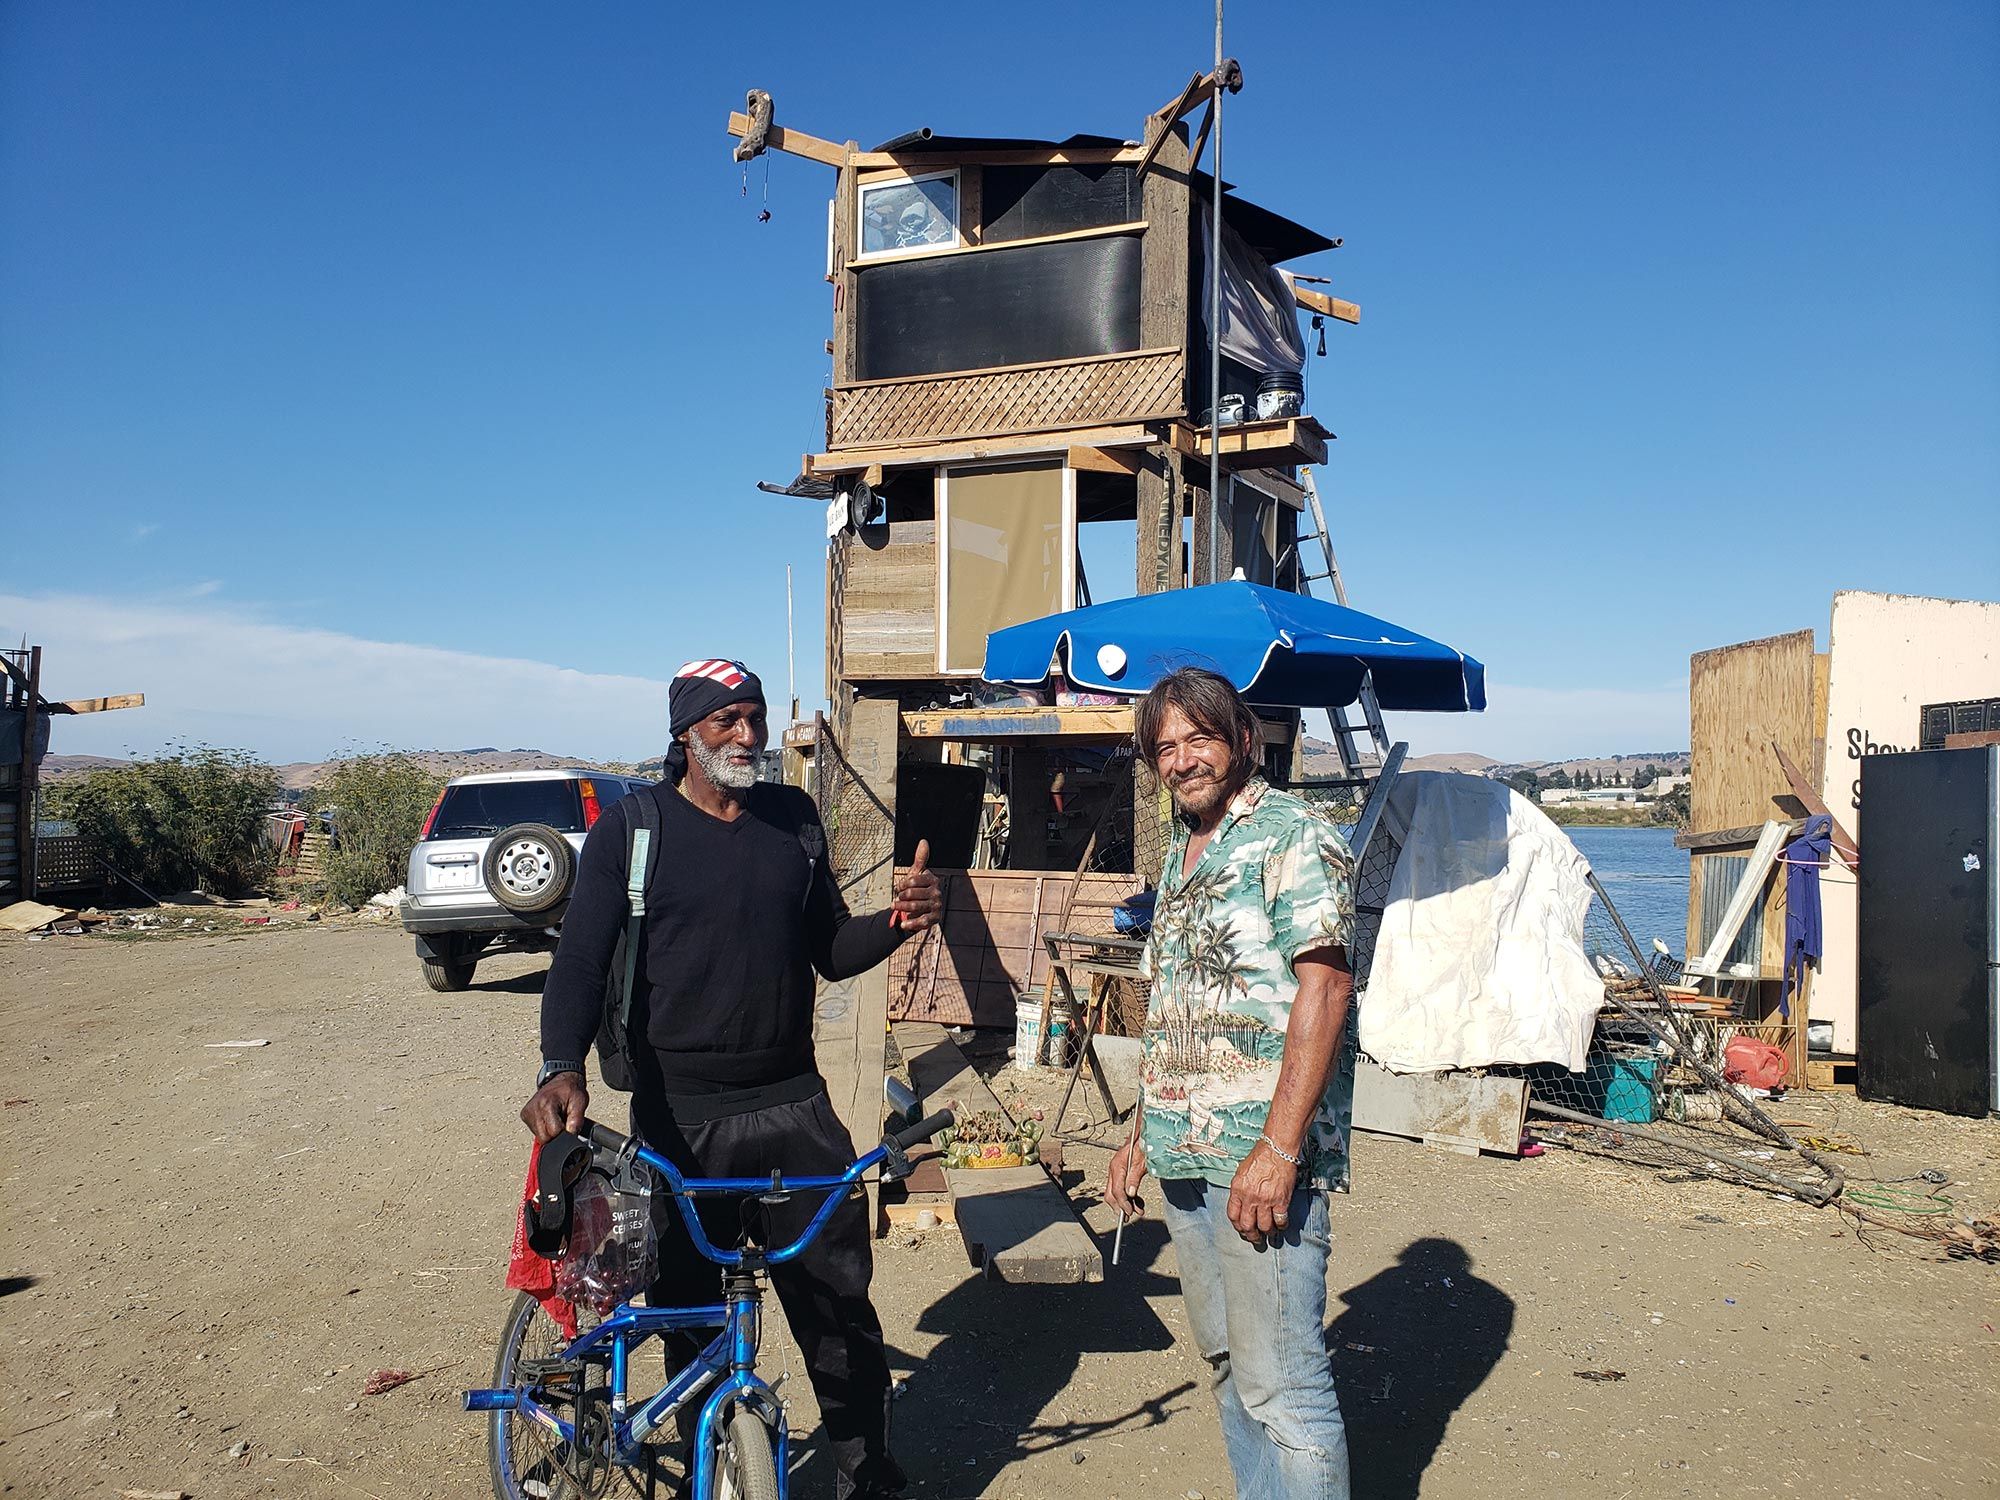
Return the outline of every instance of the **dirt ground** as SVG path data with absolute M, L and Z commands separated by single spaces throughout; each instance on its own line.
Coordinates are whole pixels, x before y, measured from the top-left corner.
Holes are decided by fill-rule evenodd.
M 458 1391 L 484 1379 L 507 1296 L 500 1283 L 526 1148 L 514 1113 L 533 1070 L 541 959 L 495 960 L 464 995 L 431 994 L 395 926 L 353 920 L 232 930 L 227 915 L 173 937 L 0 937 L 0 1128 L 8 1212 L 0 1220 L 0 1487 L 9 1496 L 116 1497 L 123 1491 L 427 1500 L 487 1494 L 482 1424 L 459 1409 Z M 2000 1274 L 1988 1264 L 1934 1260 L 1899 1235 L 1858 1236 L 1838 1215 L 1704 1181 L 1677 1183 L 1557 1149 L 1535 1160 L 1465 1159 L 1397 1141 L 1360 1138 L 1353 1196 L 1335 1200 L 1330 1339 L 1362 1497 L 1964 1496 L 2000 1491 Z M 1155 1223 L 1137 1224 L 1099 1287 L 1012 1288 L 974 1280 L 951 1227 L 880 1243 L 876 1293 L 906 1392 L 897 1404 L 897 1447 L 922 1497 L 1224 1497 L 1230 1490 L 1201 1362 L 1188 1343 L 1170 1247 Z M 1871 1147 L 1855 1170 L 1885 1177 L 1936 1166 L 1989 1208 L 2000 1185 L 2000 1124 L 1939 1119 L 1822 1097 L 1795 1106 Z M 1090 1225 L 1109 1241 L 1110 1219 L 1095 1199 L 1106 1152 L 1072 1141 L 1067 1174 Z M 400 1390 L 364 1397 L 367 1375 L 386 1366 L 426 1372 Z M 811 1447 L 795 1493 L 829 1495 L 831 1474 Z M 800 1429 L 815 1421 L 802 1376 L 785 1385 Z M 774 1308 L 771 1367 L 790 1363 Z

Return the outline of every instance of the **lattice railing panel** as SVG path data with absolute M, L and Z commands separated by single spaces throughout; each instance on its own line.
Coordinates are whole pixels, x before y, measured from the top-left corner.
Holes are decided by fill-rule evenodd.
M 835 449 L 1021 433 L 1157 419 L 1184 415 L 1184 356 L 1181 350 L 1157 350 L 1049 365 L 931 377 L 836 389 L 831 442 Z

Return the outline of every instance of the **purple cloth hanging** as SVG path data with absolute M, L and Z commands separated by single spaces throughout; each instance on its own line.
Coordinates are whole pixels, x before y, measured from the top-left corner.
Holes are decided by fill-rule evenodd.
M 1831 846 L 1831 817 L 1823 814 L 1809 817 L 1799 835 L 1783 849 L 1786 881 L 1785 949 L 1780 1013 L 1789 1020 L 1791 995 L 1802 985 L 1806 965 L 1818 966 L 1823 950 L 1819 873 L 1829 858 Z

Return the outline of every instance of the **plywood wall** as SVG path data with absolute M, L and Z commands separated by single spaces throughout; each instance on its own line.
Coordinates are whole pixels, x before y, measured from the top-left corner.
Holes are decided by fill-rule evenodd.
M 896 523 L 889 528 L 887 543 L 876 548 L 849 532 L 836 544 L 843 549 L 840 592 L 833 604 L 838 613 L 842 673 L 847 680 L 928 678 L 937 676 L 937 590 L 936 523 L 928 520 Z
M 1813 765 L 1815 742 L 1824 732 L 1813 720 L 1814 676 L 1813 633 L 1810 629 L 1694 654 L 1690 665 L 1691 752 L 1690 831 L 1704 833 L 1796 816 L 1784 776 L 1771 747 L 1775 740 L 1801 768 Z
M 892 1019 L 935 1021 L 942 1024 L 1013 1027 L 1017 999 L 1038 996 L 1049 972 L 1043 935 L 1062 932 L 1110 934 L 1112 908 L 1140 888 L 1136 876 L 1089 874 L 1078 883 L 1074 874 L 1057 872 L 939 870 L 945 908 L 942 935 L 904 944 L 890 960 L 890 1012 Z

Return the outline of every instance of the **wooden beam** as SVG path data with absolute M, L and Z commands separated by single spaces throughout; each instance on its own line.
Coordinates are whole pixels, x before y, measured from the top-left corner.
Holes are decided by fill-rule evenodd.
M 1292 282 L 1292 291 L 1298 305 L 1312 312 L 1351 324 L 1358 324 L 1361 317 L 1361 310 L 1357 304 L 1314 291 Z
M 1209 96 L 1213 93 L 1212 77 L 1206 78 L 1201 74 L 1194 74 L 1177 99 L 1148 117 L 1145 128 L 1146 148 L 1137 166 L 1137 174 L 1142 178 L 1155 159 L 1176 124 L 1201 98 L 1203 85 L 1207 82 Z
M 1858 842 L 1830 810 L 1793 761 L 1776 741 L 1772 741 L 1771 746 L 1789 783 L 1792 793 L 1811 815 L 1829 817 L 1832 832 L 1831 847 L 1850 869 L 1858 869 Z
M 1674 841 L 1677 848 L 1694 851 L 1732 848 L 1754 845 L 1762 835 L 1765 825 L 1759 824 L 1697 833 L 1678 833 Z M 1794 819 L 1785 824 L 1787 834 L 1796 834 L 1804 828 L 1804 819 Z
M 817 989 L 813 1032 L 815 1053 L 834 1110 L 857 1144 L 878 1141 L 884 1116 L 883 1089 L 889 984 L 889 966 L 882 965 L 847 981 L 821 981 Z M 849 712 L 845 740 L 836 747 L 848 771 L 867 795 L 845 800 L 851 817 L 873 802 L 863 817 L 887 821 L 880 847 L 869 851 L 875 862 L 858 869 L 836 867 L 833 871 L 850 909 L 863 912 L 878 911 L 890 904 L 893 869 L 890 846 L 896 802 L 897 704 L 894 698 L 857 696 Z M 869 1223 L 875 1224 L 875 1187 L 871 1182 Z
M 1018 707 L 913 711 L 902 713 L 903 732 L 911 738 L 973 741 L 1012 740 L 1025 737 L 1129 739 L 1134 730 L 1134 707 L 1128 703 L 1115 706 L 1073 707 Z
M 881 252 L 851 260 L 851 267 L 858 269 L 886 262 L 898 263 L 1005 251 L 1064 242 L 1144 233 L 1148 227 L 1146 221 L 1138 220 L 1111 225 L 1005 240 L 930 247 L 922 250 Z
M 979 461 L 985 458 L 1042 454 L 1060 457 L 1072 446 L 1102 447 L 1149 444 L 1156 439 L 1144 425 L 1131 425 L 1085 428 L 958 441 L 860 447 L 803 456 L 804 472 L 813 477 L 861 472 L 874 463 L 890 468 Z
M 840 168 L 849 164 L 850 152 L 845 147 L 803 132 L 772 125 L 767 134 L 767 147 Z M 729 117 L 728 134 L 741 139 L 749 133 L 751 125 L 749 116 L 741 112 L 732 112 Z
M 1257 467 L 1296 464 L 1323 464 L 1326 460 L 1326 439 L 1330 434 L 1312 417 L 1247 422 L 1221 428 L 1219 435 L 1220 452 L 1225 460 L 1233 458 L 1253 463 Z M 1175 449 L 1188 456 L 1206 460 L 1211 450 L 1209 430 L 1178 421 L 1172 425 L 1171 440 Z M 1243 467 L 1241 462 L 1227 467 Z
M 1106 473 L 1130 477 L 1138 473 L 1142 463 L 1142 453 L 1136 449 L 1108 449 L 1072 446 L 1066 450 L 1066 462 L 1071 469 Z
M 51 712 L 79 714 L 119 710 L 144 706 L 145 694 L 124 694 L 88 699 L 63 701 L 49 705 Z
M 42 706 L 41 691 L 42 646 L 30 647 L 26 690 L 22 701 L 21 752 L 18 787 L 18 810 L 15 827 L 18 844 L 17 863 L 22 898 L 32 901 L 37 897 L 38 873 L 37 798 L 40 762 L 37 752 L 36 717 Z
M 902 167 L 914 173 L 959 164 L 1033 166 L 1138 163 L 1145 155 L 1143 147 L 1134 145 L 1117 147 L 1059 147 L 979 150 L 970 148 L 945 152 L 920 147 L 896 152 L 854 151 L 848 159 L 856 168 Z M 779 132 L 773 129 L 773 145 Z

